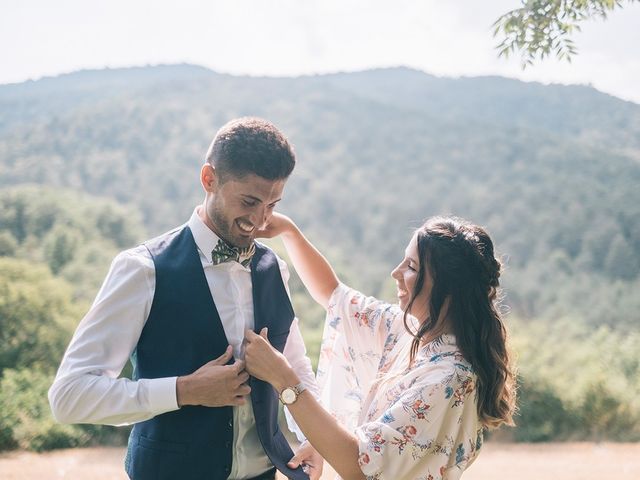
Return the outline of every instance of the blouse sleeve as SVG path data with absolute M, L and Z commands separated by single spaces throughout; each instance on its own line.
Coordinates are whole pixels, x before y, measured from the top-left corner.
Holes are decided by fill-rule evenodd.
M 395 306 L 363 294 L 340 283 L 333 293 L 328 304 L 317 375 L 318 386 L 321 392 L 320 402 L 350 430 L 355 428 L 363 402 L 376 375 L 389 333 L 394 320 Z
M 476 450 L 480 448 L 481 438 L 478 433 L 475 394 L 475 383 L 472 377 L 455 375 L 439 382 L 416 379 L 406 383 L 401 381 L 389 394 L 397 395 L 397 400 L 377 419 L 359 426 L 356 430 L 359 446 L 359 464 L 367 479 L 398 478 L 442 478 L 448 469 L 457 468 L 461 472 L 467 463 L 474 458 Z
M 395 319 L 396 306 L 382 301 L 370 296 L 366 296 L 360 292 L 343 284 L 339 284 L 328 301 L 326 322 L 329 327 L 341 332 L 357 353 L 369 352 L 379 357 L 382 352 L 385 340 L 390 331 Z

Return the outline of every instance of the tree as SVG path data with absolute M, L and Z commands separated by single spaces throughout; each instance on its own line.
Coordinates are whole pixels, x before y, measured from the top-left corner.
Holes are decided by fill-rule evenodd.
M 494 24 L 494 36 L 503 36 L 502 40 L 497 46 L 500 56 L 507 57 L 518 50 L 521 55 L 523 68 L 534 63 L 537 58 L 543 59 L 554 54 L 559 59 L 564 59 L 570 62 L 572 57 L 577 53 L 577 49 L 570 37 L 573 32 L 581 30 L 580 23 L 593 18 L 606 18 L 608 13 L 623 5 L 624 0 L 521 0 L 522 7 L 510 11 L 501 16 Z M 633 2 L 639 0 L 627 0 Z
M 71 336 L 73 328 L 82 315 L 86 305 L 72 303 L 72 287 L 61 279 L 53 277 L 46 266 L 34 264 L 26 261 L 9 258 L 0 258 L 0 376 L 5 368 L 36 368 L 51 372 L 55 369 Z
M 129 430 L 106 426 L 86 425 L 59 425 L 52 416 L 47 399 L 47 390 L 53 382 L 55 371 L 75 327 L 88 305 L 72 300 L 73 287 L 62 279 L 53 276 L 47 265 L 11 258 L 2 257 L 0 261 L 0 451 L 17 448 L 40 451 L 49 449 L 74 447 L 90 442 L 123 444 Z
M 38 187 L 31 185 L 19 185 L 0 190 L 0 256 L 19 258 L 47 265 L 53 274 L 63 278 L 72 285 L 74 298 L 89 300 L 93 298 L 103 278 L 110 261 L 118 251 L 133 246 L 144 237 L 141 221 L 135 208 L 118 204 L 111 200 L 95 197 L 69 190 Z

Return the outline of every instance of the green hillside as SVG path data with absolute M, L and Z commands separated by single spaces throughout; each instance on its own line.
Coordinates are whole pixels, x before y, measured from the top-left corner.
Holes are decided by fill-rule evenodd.
M 637 290 L 640 267 L 640 146 L 640 107 L 585 87 L 546 86 L 501 78 L 445 79 L 402 68 L 291 79 L 235 77 L 185 65 L 84 72 L 34 82 L 0 87 L 0 107 L 5 114 L 0 133 L 0 187 L 26 182 L 80 190 L 133 205 L 142 212 L 146 229 L 153 235 L 184 221 L 202 196 L 197 172 L 212 135 L 226 120 L 241 115 L 259 115 L 275 121 L 290 137 L 298 150 L 299 164 L 287 188 L 282 210 L 293 216 L 320 245 L 329 248 L 356 285 L 374 293 L 392 295 L 391 283 L 381 281 L 396 263 L 413 227 L 432 214 L 452 213 L 488 226 L 508 262 L 507 284 L 511 309 L 524 316 L 577 315 L 592 324 L 635 325 L 639 303 L 633 300 L 632 291 Z
M 295 144 L 299 162 L 288 184 L 280 210 L 292 216 L 337 268 L 342 279 L 368 293 L 393 299 L 396 290 L 388 274 L 400 259 L 413 229 L 431 214 L 456 214 L 488 227 L 504 260 L 504 303 L 520 362 L 521 414 L 514 438 L 524 440 L 599 438 L 640 440 L 640 294 L 640 106 L 599 92 L 587 86 L 548 86 L 495 77 L 451 79 L 403 68 L 292 78 L 234 77 L 187 65 L 79 72 L 0 88 L 0 258 L 0 299 L 0 325 L 12 349 L 0 353 L 0 386 L 4 392 L 26 391 L 20 402 L 37 404 L 41 422 L 23 426 L 12 413 L 0 414 L 0 449 L 17 447 L 42 449 L 102 440 L 110 429 L 62 429 L 54 424 L 42 399 L 57 359 L 44 368 L 41 357 L 62 356 L 61 345 L 97 291 L 114 253 L 184 222 L 203 196 L 197 175 L 214 132 L 229 119 L 245 115 L 263 116 L 277 124 Z M 323 315 L 294 276 L 291 289 L 312 357 L 317 354 Z M 31 284 L 38 277 L 51 294 L 40 299 Z M 21 321 L 34 337 L 20 348 Z M 0 393 L 0 412 L 12 400 Z M 50 326 L 38 331 L 37 324 L 50 322 Z M 46 312 L 52 304 L 58 305 L 48 318 Z

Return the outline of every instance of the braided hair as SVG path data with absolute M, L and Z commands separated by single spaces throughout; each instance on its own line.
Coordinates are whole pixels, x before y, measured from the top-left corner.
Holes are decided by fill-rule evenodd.
M 436 330 L 436 324 L 444 307 L 459 349 L 465 358 L 472 366 L 477 376 L 477 391 L 478 413 L 485 426 L 494 428 L 504 424 L 513 425 L 513 416 L 515 408 L 515 375 L 507 348 L 507 332 L 498 309 L 498 292 L 501 263 L 495 258 L 493 242 L 483 228 L 455 217 L 433 217 L 416 231 L 418 253 L 420 261 L 416 283 L 404 315 L 405 327 L 414 337 L 411 347 L 411 364 L 414 360 L 421 341 L 425 335 Z M 427 271 L 433 282 L 429 298 L 428 316 L 414 334 L 407 324 L 407 316 L 417 296 L 424 287 Z

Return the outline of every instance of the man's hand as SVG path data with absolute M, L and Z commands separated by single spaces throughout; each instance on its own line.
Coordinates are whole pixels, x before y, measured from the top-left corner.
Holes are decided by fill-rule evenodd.
M 242 405 L 246 403 L 245 396 L 249 394 L 252 389 L 246 384 L 250 375 L 244 370 L 244 361 L 237 361 L 232 365 L 225 365 L 232 358 L 232 349 L 229 345 L 224 354 L 216 359 L 207 363 L 191 374 L 186 376 L 178 377 L 176 386 L 178 403 L 180 407 L 187 405 L 200 405 L 209 407 L 232 406 Z
M 324 460 L 311 444 L 306 440 L 300 447 L 295 454 L 287 464 L 290 468 L 296 468 L 300 465 L 302 465 L 304 470 L 309 476 L 311 480 L 319 480 L 321 477 L 323 469 L 323 464 Z

